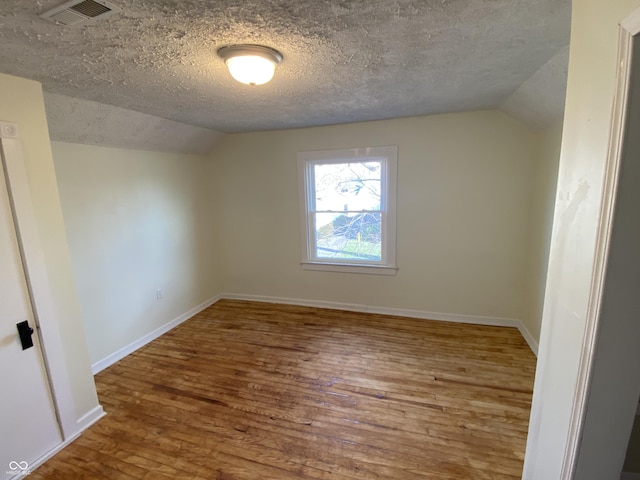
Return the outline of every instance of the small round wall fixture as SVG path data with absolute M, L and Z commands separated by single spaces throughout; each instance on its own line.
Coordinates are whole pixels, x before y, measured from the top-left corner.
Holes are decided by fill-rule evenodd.
M 239 82 L 252 86 L 265 84 L 273 78 L 277 65 L 282 61 L 283 57 L 279 52 L 269 47 L 258 45 L 231 45 L 220 48 L 217 53 L 225 62 L 232 77 Z

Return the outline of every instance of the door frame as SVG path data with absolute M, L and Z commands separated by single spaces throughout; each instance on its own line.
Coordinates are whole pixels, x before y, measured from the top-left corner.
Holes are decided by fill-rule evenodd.
M 583 436 L 588 401 L 592 388 L 592 381 L 596 360 L 595 354 L 597 349 L 601 324 L 601 310 L 612 237 L 613 223 L 616 211 L 616 200 L 618 189 L 624 142 L 627 132 L 628 101 L 632 68 L 632 59 L 634 38 L 640 33 L 640 7 L 621 22 L 619 32 L 618 63 L 608 150 L 605 166 L 605 174 L 600 215 L 596 240 L 595 258 L 583 341 L 576 386 L 571 415 L 568 438 L 564 455 L 561 479 L 570 479 L 574 477 Z
M 42 243 L 38 230 L 21 143 L 19 126 L 14 123 L 0 121 L 0 162 L 5 174 L 8 192 L 17 238 L 36 325 L 42 347 L 42 354 L 49 381 L 49 386 L 63 439 L 56 451 L 77 437 L 83 426 L 77 416 L 72 388 L 64 355 L 60 325 L 48 276 Z M 56 452 L 44 452 L 46 458 Z

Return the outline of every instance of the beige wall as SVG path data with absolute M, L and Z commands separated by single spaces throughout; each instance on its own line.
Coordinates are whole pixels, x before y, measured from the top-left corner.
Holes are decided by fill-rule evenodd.
M 562 132 L 562 124 L 557 124 L 538 134 L 538 142 L 535 159 L 535 167 L 534 174 L 531 179 L 533 187 L 532 204 L 530 218 L 530 226 L 529 240 L 531 248 L 528 259 L 522 320 L 528 330 L 537 342 L 539 341 L 542 318 L 549 250 L 553 220 L 558 167 Z
M 76 412 L 78 419 L 94 409 L 98 404 L 87 352 L 83 325 L 78 302 L 60 204 L 53 161 L 51 152 L 41 87 L 37 82 L 0 74 L 0 120 L 17 123 L 20 129 L 24 155 L 38 230 L 42 241 L 47 272 L 52 293 L 64 351 L 64 357 Z
M 213 151 L 212 160 L 221 168 L 216 189 L 221 224 L 220 247 L 223 253 L 224 289 L 226 293 L 250 294 L 347 303 L 489 317 L 520 318 L 522 314 L 527 261 L 529 254 L 529 225 L 535 163 L 536 137 L 515 120 L 498 111 L 482 111 L 303 129 L 230 135 Z M 370 146 L 399 145 L 398 175 L 397 254 L 399 270 L 396 277 L 305 271 L 300 268 L 300 236 L 296 155 L 298 151 Z
M 211 213 L 208 158 L 192 155 L 138 151 L 54 142 L 53 150 L 62 203 L 82 311 L 88 334 L 88 343 L 92 364 L 180 316 L 219 293 L 221 286 L 216 257 L 217 247 L 214 242 L 216 219 Z M 162 288 L 165 295 L 161 301 L 156 299 L 156 290 Z
M 566 107 L 558 181 L 557 199 L 551 245 L 539 356 L 523 479 L 547 480 L 560 478 L 570 427 L 570 422 L 583 343 L 594 261 L 594 255 L 610 126 L 612 102 L 615 86 L 619 22 L 640 5 L 640 0 L 574 0 Z M 603 434 L 589 440 L 591 444 L 597 443 L 602 452 L 607 450 L 610 440 Z M 581 478 L 614 478 L 600 476 L 596 468 Z M 597 463 L 601 457 L 592 454 L 592 463 Z M 609 404 L 610 409 L 619 408 L 614 404 Z
M 552 205 L 559 126 L 541 135 L 531 133 L 518 122 L 498 111 L 483 111 L 294 130 L 231 135 L 221 141 L 210 157 L 139 151 L 53 142 L 53 149 L 65 221 L 91 357 L 94 364 L 221 292 L 387 307 L 457 315 L 522 319 L 537 342 Z M 300 268 L 300 236 L 296 155 L 297 151 L 391 144 L 399 146 L 398 247 L 399 273 L 393 277 L 306 271 Z M 163 288 L 165 299 L 156 301 L 157 288 Z

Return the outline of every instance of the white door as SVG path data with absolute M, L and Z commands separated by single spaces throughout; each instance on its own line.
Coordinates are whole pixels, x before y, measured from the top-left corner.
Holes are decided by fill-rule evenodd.
M 4 171 L 0 159 L 0 479 L 22 478 L 37 459 L 60 444 L 62 439 L 57 420 L 32 309 L 15 230 Z M 16 325 L 25 319 L 34 330 L 32 337 L 33 347 L 23 350 Z

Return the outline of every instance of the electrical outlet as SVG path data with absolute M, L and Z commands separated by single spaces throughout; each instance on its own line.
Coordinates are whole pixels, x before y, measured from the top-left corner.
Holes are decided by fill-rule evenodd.
M 157 300 L 160 300 L 164 298 L 164 293 L 162 288 L 160 288 L 156 290 L 156 296 Z

